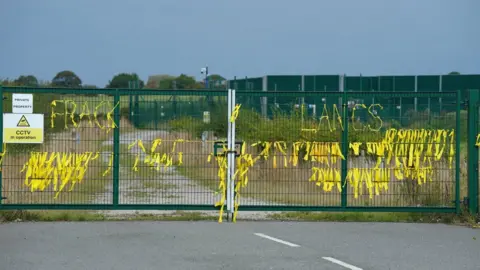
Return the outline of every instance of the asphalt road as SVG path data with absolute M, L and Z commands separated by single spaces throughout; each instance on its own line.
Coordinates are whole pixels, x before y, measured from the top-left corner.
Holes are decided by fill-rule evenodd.
M 380 270 L 395 269 L 434 269 L 439 270 L 480 269 L 480 230 L 437 224 L 350 223 L 264 222 L 239 222 L 235 224 L 207 222 L 126 222 L 38 223 L 18 223 L 0 224 L 0 270 L 44 270 L 77 269 L 100 270 L 195 269 L 201 270 L 224 269 L 322 269 L 343 270 L 376 269 Z

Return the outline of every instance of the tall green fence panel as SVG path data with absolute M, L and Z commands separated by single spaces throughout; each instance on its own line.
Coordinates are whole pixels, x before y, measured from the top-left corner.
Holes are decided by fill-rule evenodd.
M 279 75 L 273 76 L 266 76 L 267 84 L 267 92 L 290 91 L 302 91 L 302 76 L 298 75 L 287 76 Z M 277 108 L 284 110 L 301 103 L 301 101 L 299 98 L 291 97 L 278 96 L 273 99 L 267 98 L 269 104 L 272 103 Z M 271 114 L 268 115 L 271 116 Z
M 347 76 L 345 80 L 346 90 L 349 91 L 373 91 L 378 90 L 378 81 L 377 77 L 353 76 Z
M 354 104 L 350 105 L 351 122 L 349 120 L 348 141 L 351 148 L 348 157 L 349 170 L 351 174 L 348 179 L 354 190 L 349 188 L 348 205 L 355 207 L 389 207 L 401 209 L 415 209 L 428 208 L 433 211 L 453 211 L 458 209 L 460 179 L 459 175 L 460 165 L 458 160 L 460 140 L 456 136 L 459 132 L 456 125 L 457 119 L 448 115 L 432 117 L 428 115 L 412 115 L 410 111 L 399 112 L 399 99 L 403 102 L 422 97 L 443 98 L 454 100 L 448 106 L 454 111 L 458 110 L 456 93 L 424 93 L 386 92 L 348 92 L 349 100 L 363 100 L 368 101 L 362 104 Z M 445 147 L 445 152 L 440 153 L 435 147 Z M 362 117 L 357 117 L 362 110 L 368 113 Z M 374 96 L 375 103 L 368 102 Z M 431 123 L 438 123 L 435 128 Z M 358 182 L 364 180 L 363 185 Z M 378 100 L 385 101 L 380 104 Z M 390 112 L 398 110 L 395 114 Z
M 480 89 L 480 75 L 444 75 L 446 76 L 442 76 L 442 87 L 444 91 L 452 91 L 461 90 L 462 92 L 462 96 L 464 99 L 467 98 L 467 90 L 470 89 Z
M 217 141 L 225 141 L 227 137 L 226 123 L 227 119 L 227 108 L 226 91 L 178 90 L 174 91 L 155 91 L 143 96 L 144 98 L 140 105 L 139 117 L 146 125 L 140 129 L 133 126 L 127 121 L 121 121 L 119 126 L 120 134 L 119 142 L 120 160 L 119 205 L 132 207 L 146 205 L 155 205 L 165 209 L 181 209 L 185 208 L 204 209 L 212 209 L 217 201 L 221 200 L 222 192 L 213 195 L 219 184 L 217 161 L 210 156 L 214 149 Z M 120 104 L 122 108 L 128 106 L 128 96 L 122 96 Z M 220 153 L 226 143 L 221 143 Z
M 320 95 L 341 101 L 340 105 L 336 103 L 326 104 L 316 116 L 312 116 L 304 107 L 282 107 L 273 113 L 273 117 L 266 119 L 256 112 L 241 110 L 236 122 L 238 139 L 246 145 L 244 156 L 240 160 L 252 158 L 248 172 L 248 184 L 240 190 L 240 210 L 320 210 L 343 211 L 399 211 L 458 212 L 460 191 L 460 141 L 457 137 L 460 125 L 456 115 L 428 117 L 419 116 L 409 121 L 402 121 L 405 115 L 389 113 L 397 106 L 395 99 L 412 99 L 420 97 L 442 98 L 454 101 L 447 105 L 453 110 L 459 112 L 460 99 L 456 92 L 442 93 L 411 93 L 391 92 L 323 92 Z M 287 100 L 304 99 L 316 96 L 316 92 L 279 91 L 263 93 L 247 92 L 236 93 L 239 101 L 244 96 L 265 96 L 270 98 L 281 97 Z M 428 122 L 439 123 L 437 128 L 429 127 Z M 386 100 L 385 104 L 377 101 Z
M 417 92 L 441 92 L 442 88 L 440 76 L 426 75 L 421 76 L 417 76 Z M 448 107 L 443 107 L 442 104 L 443 100 L 441 98 L 437 99 L 427 98 L 417 98 L 417 111 L 421 113 L 437 113 L 446 112 L 446 109 L 452 109 Z
M 263 91 L 263 83 L 264 77 L 257 77 L 255 78 L 245 78 L 241 79 L 233 80 L 229 82 L 230 89 L 234 89 L 238 91 Z M 250 97 L 246 97 L 243 101 L 243 107 L 248 108 L 254 109 L 261 112 L 262 104 L 262 100 L 259 98 Z
M 218 210 L 225 202 L 227 169 L 225 157 L 228 121 L 235 121 L 237 146 L 236 155 L 235 193 L 241 210 L 386 211 L 459 212 L 461 191 L 468 188 L 461 172 L 466 170 L 461 145 L 468 139 L 460 135 L 467 124 L 461 91 L 407 92 L 412 78 L 398 78 L 386 77 L 379 81 L 389 91 L 313 91 L 310 87 L 302 91 L 237 91 L 234 115 L 227 114 L 227 92 L 223 90 L 165 90 L 22 88 L 1 87 L 0 91 L 7 99 L 2 105 L 3 113 L 12 113 L 11 93 L 33 94 L 34 113 L 39 113 L 44 123 L 39 128 L 45 136 L 41 142 L 24 144 L 14 140 L 35 140 L 38 130 L 30 130 L 35 126 L 30 114 L 2 119 L 5 145 L 2 150 L 1 192 L 0 209 L 135 209 Z M 417 100 L 417 106 L 425 108 L 429 99 L 442 100 L 442 106 L 451 113 L 435 114 L 399 110 L 399 103 Z M 323 99 L 314 114 L 305 102 L 319 97 Z M 253 100 L 260 101 L 260 107 L 243 105 Z M 304 87 L 312 83 L 303 79 Z M 467 138 L 474 141 L 476 134 Z M 278 105 L 271 106 L 274 99 Z
M 480 90 L 476 89 L 467 90 L 468 125 L 467 132 L 465 132 L 468 137 L 467 146 L 468 144 L 468 153 L 467 157 L 468 163 L 468 183 L 467 185 L 468 189 L 465 195 L 466 200 L 466 204 L 470 213 L 473 214 L 480 214 L 479 209 L 480 201 L 479 192 L 480 194 L 479 157 L 479 151 L 480 143 L 479 139 L 480 129 Z
M 98 96 L 97 90 L 77 89 L 62 89 L 12 88 L 4 87 L 3 92 L 6 99 L 3 103 L 3 112 L 7 115 L 3 120 L 8 142 L 3 147 L 1 185 L 3 198 L 0 208 L 12 209 L 83 208 L 102 208 L 113 203 L 113 134 L 112 125 L 114 105 L 113 91 L 107 90 Z M 12 94 L 33 95 L 33 113 L 12 114 Z M 12 123 L 10 118 L 20 117 L 18 123 Z M 26 136 L 18 136 L 18 134 L 29 134 Z
M 305 97 L 304 99 L 310 114 L 314 114 L 314 108 L 316 113 L 320 114 L 324 104 L 339 103 L 338 97 L 334 97 L 327 95 L 322 95 L 322 92 L 326 92 L 339 91 L 340 76 L 336 75 L 313 75 L 311 76 L 304 76 L 304 91 L 311 92 L 318 92 L 319 94 L 315 96 L 311 97 Z M 315 104 L 315 107 L 310 106 Z

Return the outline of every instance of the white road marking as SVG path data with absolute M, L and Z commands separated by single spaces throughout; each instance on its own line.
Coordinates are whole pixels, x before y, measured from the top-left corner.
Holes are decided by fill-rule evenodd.
M 322 257 L 322 258 L 331 262 L 342 266 L 351 270 L 363 270 L 363 269 L 349 264 L 336 259 L 331 257 Z
M 268 239 L 291 247 L 300 247 L 299 245 L 289 242 L 276 238 L 260 233 L 256 233 L 254 234 L 260 237 Z

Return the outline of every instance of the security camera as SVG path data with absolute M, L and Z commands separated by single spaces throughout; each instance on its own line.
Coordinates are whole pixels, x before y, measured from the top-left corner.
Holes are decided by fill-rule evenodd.
M 201 68 L 201 74 L 206 73 L 206 68 Z

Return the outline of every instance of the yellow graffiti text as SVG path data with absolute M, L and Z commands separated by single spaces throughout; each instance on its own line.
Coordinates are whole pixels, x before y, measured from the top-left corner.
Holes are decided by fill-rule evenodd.
M 85 117 L 92 128 L 94 122 L 99 129 L 106 130 L 107 134 L 114 128 L 118 127 L 117 126 L 112 116 L 116 107 L 120 105 L 117 103 L 114 107 L 111 102 L 102 101 L 93 108 L 93 113 L 89 105 L 89 104 L 86 100 L 81 106 L 77 106 L 76 102 L 72 100 L 55 100 L 51 102 L 51 111 L 50 118 L 51 128 L 55 128 L 55 119 L 61 115 L 64 119 L 64 128 L 67 130 L 70 124 L 74 127 L 79 127 L 79 123 L 74 120 L 77 115 L 80 123 Z M 99 120 L 100 116 L 100 112 L 106 112 L 106 124 L 102 125 Z M 63 104 L 64 110 L 58 110 L 57 107 L 58 104 Z M 76 110 L 81 108 L 80 113 Z

